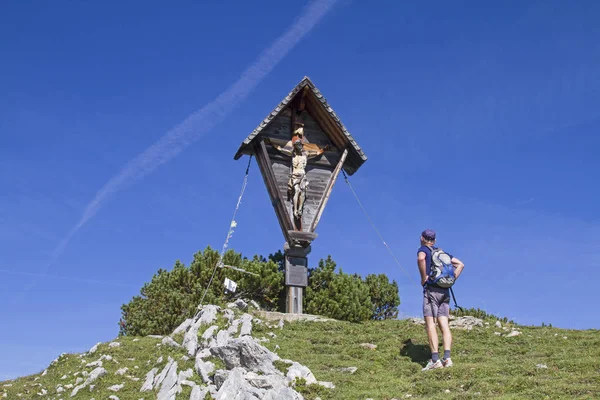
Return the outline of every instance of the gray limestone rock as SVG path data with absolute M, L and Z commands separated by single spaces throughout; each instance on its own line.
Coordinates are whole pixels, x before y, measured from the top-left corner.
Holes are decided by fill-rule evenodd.
M 288 383 L 292 383 L 296 378 L 305 378 L 307 385 L 318 383 L 315 377 L 308 367 L 302 365 L 296 362 L 292 362 L 294 363 L 289 367 L 287 372 L 286 379 Z
M 101 343 L 100 342 L 98 343 L 91 348 L 87 353 L 91 355 L 92 354 L 93 354 L 97 351 L 98 347 Z
M 228 335 L 234 336 L 237 334 L 241 321 L 240 319 L 235 319 L 230 325 L 226 332 L 230 334 Z
M 154 382 L 154 388 L 156 388 L 160 385 L 161 385 L 167 374 L 169 372 L 170 368 L 175 361 L 169 356 L 168 361 L 166 365 L 158 376 L 155 377 Z
M 109 348 L 115 348 L 121 346 L 121 343 L 117 342 L 112 342 L 108 344 Z
M 229 332 L 225 330 L 222 330 L 217 333 L 216 341 L 214 345 L 217 346 L 223 346 L 227 344 L 230 340 L 231 336 Z M 215 346 L 210 346 L 213 347 Z
M 252 331 L 252 321 L 253 317 L 249 314 L 245 313 L 241 318 L 241 324 L 242 324 L 240 332 L 240 336 L 242 336 L 251 335 Z
M 179 372 L 177 380 L 178 384 L 182 384 L 182 382 L 187 380 L 187 379 L 192 377 L 194 374 L 194 372 L 191 368 L 184 371 L 181 371 Z
M 371 350 L 376 350 L 377 346 L 377 345 L 369 343 L 361 343 L 360 346 L 366 348 L 370 349 Z
M 272 389 L 268 391 L 263 395 L 262 399 L 265 400 L 304 400 L 303 396 L 297 392 L 290 388 L 285 386 L 281 386 L 280 388 L 276 389 Z
M 219 357 L 225 364 L 228 369 L 232 369 L 238 367 L 242 367 L 250 371 L 261 372 L 266 374 L 277 373 L 278 371 L 273 365 L 273 361 L 279 360 L 279 356 L 273 353 L 263 346 L 254 341 L 250 336 L 243 336 L 239 338 L 230 340 L 226 345 L 211 347 L 211 353 L 215 356 Z
M 202 338 L 205 343 L 209 341 L 215 334 L 215 333 L 218 329 L 218 326 L 216 325 L 212 325 L 202 334 Z
M 195 382 L 187 380 L 183 380 L 178 383 L 183 386 L 188 386 L 192 388 L 198 386 Z
M 193 320 L 194 319 L 188 318 L 190 319 L 187 319 L 183 322 L 173 331 L 172 335 L 174 335 L 185 332 L 190 326 L 192 324 Z
M 209 374 L 214 371 L 215 366 L 212 362 L 203 360 L 199 353 L 196 359 L 195 364 L 195 368 L 197 373 L 202 379 L 204 383 L 209 383 L 210 379 Z
M 196 355 L 196 359 L 199 358 L 204 359 L 211 356 L 212 355 L 209 348 L 207 348 L 200 350 Z
M 199 320 L 200 320 L 202 325 L 210 325 L 216 320 L 217 314 L 219 307 L 214 305 L 208 305 L 204 307 L 203 306 L 202 313 Z
M 92 371 L 89 375 L 84 383 L 74 388 L 71 394 L 71 397 L 73 397 L 82 389 L 88 386 L 94 382 L 99 378 L 103 376 L 107 373 L 105 369 L 101 367 L 98 367 Z M 67 386 L 73 386 L 71 385 L 65 385 L 65 388 L 70 388 Z
M 190 396 L 190 400 L 204 400 L 206 396 L 206 394 L 208 390 L 207 388 L 200 388 L 200 386 L 197 386 L 193 387 L 192 392 Z
M 150 391 L 152 390 L 156 373 L 158 372 L 158 368 L 153 368 L 152 370 L 147 373 L 145 381 L 140 390 L 141 392 Z
M 267 389 L 265 390 L 276 389 L 278 390 L 282 387 L 287 385 L 283 376 L 278 374 L 264 375 L 260 375 L 251 371 L 246 374 L 245 378 L 248 383 L 252 386 L 259 389 Z
M 241 310 L 245 310 L 248 308 L 248 304 L 243 300 L 241 299 L 239 299 L 235 301 L 235 306 Z
M 121 390 L 124 386 L 124 384 L 116 384 L 118 385 L 113 385 L 108 388 L 108 390 L 115 392 L 117 392 Z
M 169 336 L 167 336 L 163 338 L 161 343 L 164 345 L 168 345 L 177 348 L 181 347 L 174 339 Z
M 215 371 L 213 379 L 214 379 L 214 384 L 216 385 L 217 389 L 220 389 L 222 385 L 227 379 L 229 375 L 229 371 L 225 370 L 218 370 L 216 371 Z
M 233 321 L 235 317 L 235 316 L 234 312 L 230 309 L 225 309 L 223 312 L 223 314 L 228 321 L 228 324 L 231 324 Z
M 483 320 L 481 319 L 470 316 L 466 316 L 462 317 L 459 317 L 452 321 L 450 321 L 449 326 L 451 327 L 470 330 L 474 327 L 483 327 Z
M 245 372 L 243 368 L 234 368 L 229 374 L 225 382 L 220 387 L 219 391 L 216 393 L 215 400 L 256 400 L 264 398 L 265 390 L 252 387 L 245 381 L 244 376 Z
M 190 327 L 186 333 L 184 337 L 182 345 L 187 351 L 189 356 L 192 357 L 194 356 L 197 350 L 198 346 L 198 331 L 202 322 L 202 318 L 198 318 Z M 201 312 L 204 313 L 204 310 Z
M 90 368 L 95 367 L 102 367 L 103 364 L 101 360 L 97 360 L 97 361 L 86 364 L 86 367 Z
M 117 375 L 125 375 L 123 374 L 127 373 L 128 369 L 129 368 L 126 367 L 118 369 L 115 373 Z
M 177 383 L 178 374 L 177 373 L 177 361 L 173 361 L 169 364 L 169 368 L 161 384 L 159 392 L 157 396 L 157 400 L 175 400 L 177 389 L 176 387 Z

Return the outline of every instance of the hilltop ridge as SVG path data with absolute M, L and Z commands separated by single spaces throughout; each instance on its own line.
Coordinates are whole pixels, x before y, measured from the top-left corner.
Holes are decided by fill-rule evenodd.
M 429 355 L 426 336 L 420 318 L 353 323 L 315 317 L 287 322 L 273 314 L 267 319 L 264 313 L 242 300 L 224 307 L 210 305 L 202 307 L 194 318 L 186 319 L 170 336 L 120 337 L 108 343 L 99 343 L 83 354 L 62 354 L 40 373 L 0 383 L 0 397 L 8 399 L 110 399 L 114 400 L 139 399 L 326 399 L 477 398 L 529 399 L 560 398 L 597 398 L 600 394 L 600 336 L 597 330 L 578 331 L 546 327 L 521 326 L 491 318 L 460 317 L 452 320 L 455 342 L 451 353 L 456 366 L 448 369 L 420 372 Z

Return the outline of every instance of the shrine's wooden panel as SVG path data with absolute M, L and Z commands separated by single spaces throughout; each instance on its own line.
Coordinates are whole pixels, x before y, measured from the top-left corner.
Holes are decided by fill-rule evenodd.
M 322 198 L 326 190 L 333 169 L 328 167 L 318 167 L 308 165 L 307 170 L 306 179 L 308 180 L 307 197 L 304 205 L 304 209 L 302 221 L 302 231 L 309 231 L 316 215 Z M 282 195 L 286 209 L 291 221 L 292 209 L 292 204 L 288 199 L 287 195 L 288 187 L 288 182 L 290 174 L 290 168 L 289 161 L 272 160 L 272 167 L 279 190 Z
M 308 184 L 302 219 L 302 231 L 309 232 L 318 213 L 319 207 L 326 191 L 333 172 L 342 154 L 334 146 L 332 149 L 319 156 L 308 160 L 306 170 L 306 177 Z M 270 145 L 266 146 L 275 180 L 290 222 L 293 226 L 293 208 L 291 200 L 288 196 L 288 183 L 291 171 L 291 156 L 283 154 Z M 291 126 L 291 112 L 288 108 L 277 117 L 261 132 L 260 136 L 263 140 L 266 136 L 277 144 L 287 149 L 292 149 L 291 142 L 292 135 Z M 307 143 L 314 144 L 321 148 L 333 144 L 314 118 L 307 112 L 302 112 L 301 119 L 304 124 L 304 136 Z

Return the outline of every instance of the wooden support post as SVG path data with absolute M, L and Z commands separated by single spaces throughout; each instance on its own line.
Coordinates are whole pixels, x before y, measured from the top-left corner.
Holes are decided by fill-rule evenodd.
M 255 155 L 271 200 L 273 206 L 275 210 L 281 228 L 286 241 L 290 241 L 288 235 L 288 231 L 293 230 L 293 227 L 291 221 L 284 204 L 272 169 L 266 147 L 262 140 L 255 145 Z
M 289 286 L 287 288 L 288 294 L 287 292 L 286 312 L 293 314 L 303 314 L 303 287 Z
M 303 290 L 308 284 L 308 261 L 307 256 L 310 252 L 310 245 L 303 247 L 290 247 L 287 242 L 284 247 L 285 263 L 285 268 L 286 302 L 286 313 L 303 314 Z
M 348 149 L 345 149 L 329 180 L 325 191 L 319 204 L 319 209 L 318 207 L 317 213 L 312 223 L 309 231 L 314 232 L 327 203 L 334 185 L 348 154 Z

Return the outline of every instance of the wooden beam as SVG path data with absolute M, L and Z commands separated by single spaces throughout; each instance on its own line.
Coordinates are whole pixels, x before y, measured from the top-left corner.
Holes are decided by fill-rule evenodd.
M 310 243 L 316 239 L 317 235 L 317 234 L 313 232 L 297 231 L 293 230 L 288 232 L 288 235 L 292 241 L 299 244 L 303 247 L 307 247 Z
M 306 103 L 306 98 L 309 91 L 309 87 L 307 86 L 305 86 L 302 91 L 302 92 L 299 103 L 298 108 L 299 111 L 304 111 Z
M 309 232 L 314 232 L 327 203 L 334 185 L 341 169 L 345 161 L 348 154 L 348 149 L 346 148 L 343 153 L 341 157 L 330 178 L 326 188 L 320 201 L 316 215 L 311 225 Z
M 332 151 L 328 151 L 319 156 L 311 159 L 307 161 L 307 166 L 315 166 L 326 167 L 332 169 L 336 166 L 339 160 L 340 154 L 336 152 Z M 274 150 L 268 150 L 271 160 L 282 161 L 288 163 L 290 158 L 282 155 Z M 274 140 L 272 141 L 275 143 L 277 142 Z
M 276 181 L 274 173 L 271 166 L 269 156 L 265 145 L 262 138 L 255 145 L 255 153 L 258 164 L 272 203 L 274 208 L 281 228 L 286 241 L 289 242 L 290 239 L 287 231 L 293 230 L 293 227 L 290 218 L 288 214 Z
M 292 138 L 294 134 L 294 132 L 296 128 L 295 124 L 296 120 L 296 110 L 294 106 L 292 105 L 289 107 L 291 111 L 290 134 L 290 138 Z
M 334 123 L 330 121 L 330 117 L 323 109 L 317 98 L 314 96 L 308 96 L 308 111 L 338 149 L 342 149 L 346 147 L 346 139 L 338 126 Z

